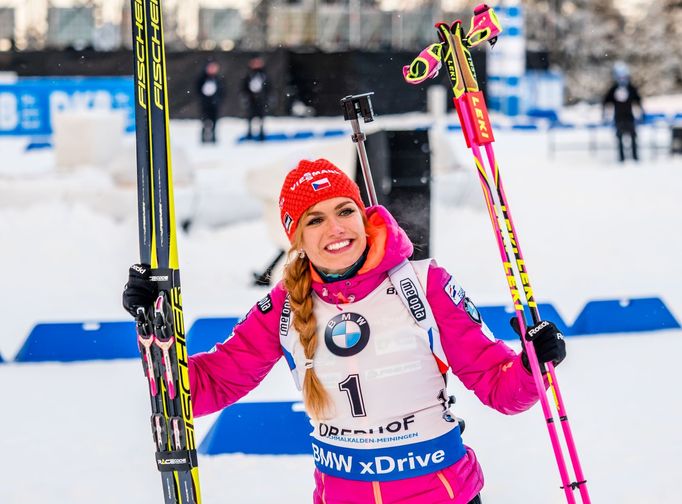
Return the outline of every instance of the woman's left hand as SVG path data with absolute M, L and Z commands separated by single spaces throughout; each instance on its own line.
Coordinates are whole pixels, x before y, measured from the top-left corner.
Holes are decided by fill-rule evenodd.
M 566 347 L 564 337 L 555 324 L 549 321 L 544 320 L 535 325 L 527 327 L 526 334 L 526 341 L 532 341 L 537 358 L 540 364 L 551 361 L 555 366 L 561 363 L 566 357 Z M 520 336 L 519 324 L 517 318 L 515 317 L 510 320 L 510 323 L 515 332 Z M 522 361 L 525 367 L 530 371 L 530 367 L 525 349 L 522 354 Z

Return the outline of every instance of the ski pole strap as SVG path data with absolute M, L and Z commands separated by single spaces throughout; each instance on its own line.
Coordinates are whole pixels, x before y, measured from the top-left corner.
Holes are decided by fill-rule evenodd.
M 419 55 L 413 60 L 411 64 L 403 67 L 403 73 L 404 79 L 407 83 L 415 85 L 423 82 L 428 79 L 435 77 L 438 73 L 442 65 L 442 45 L 439 43 L 433 43 L 421 51 Z
M 466 35 L 466 40 L 469 47 L 474 47 L 482 42 L 489 41 L 492 47 L 495 44 L 497 37 L 503 30 L 498 18 L 493 9 L 484 4 L 475 7 L 474 14 L 471 20 L 471 26 L 469 31 Z
M 179 470 L 190 470 L 195 467 L 198 467 L 198 459 L 196 450 L 178 450 L 157 452 L 156 457 L 157 467 L 160 472 L 167 472 Z

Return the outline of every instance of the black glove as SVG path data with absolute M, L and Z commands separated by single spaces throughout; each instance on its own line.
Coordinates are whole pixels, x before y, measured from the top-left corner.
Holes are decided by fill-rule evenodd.
M 566 356 L 566 349 L 564 337 L 557 327 L 551 321 L 540 321 L 538 324 L 528 327 L 526 333 L 526 340 L 532 342 L 539 362 L 540 364 L 551 361 L 555 366 L 561 363 Z M 510 320 L 510 324 L 515 332 L 520 336 L 520 332 L 518 319 L 515 317 Z M 527 355 L 524 349 L 521 357 L 524 367 L 529 371 L 531 370 Z
M 124 288 L 122 299 L 123 306 L 133 317 L 137 317 L 137 311 L 138 307 L 150 308 L 155 301 L 158 295 L 157 283 L 150 280 L 151 272 L 151 267 L 146 264 L 135 264 L 130 267 L 128 281 Z

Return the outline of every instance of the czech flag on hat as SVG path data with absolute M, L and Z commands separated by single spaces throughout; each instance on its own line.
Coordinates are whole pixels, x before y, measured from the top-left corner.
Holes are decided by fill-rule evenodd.
M 331 183 L 329 182 L 328 178 L 323 178 L 312 182 L 312 187 L 314 191 L 317 191 L 331 187 Z

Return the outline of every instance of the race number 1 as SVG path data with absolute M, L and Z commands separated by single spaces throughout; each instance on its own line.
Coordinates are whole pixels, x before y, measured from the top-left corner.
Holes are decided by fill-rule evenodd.
M 339 390 L 346 392 L 347 395 L 350 402 L 351 412 L 353 417 L 365 417 L 366 413 L 358 374 L 354 374 L 348 376 L 345 380 L 339 383 Z

